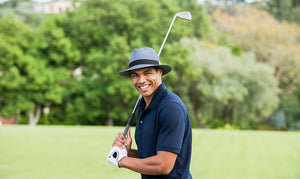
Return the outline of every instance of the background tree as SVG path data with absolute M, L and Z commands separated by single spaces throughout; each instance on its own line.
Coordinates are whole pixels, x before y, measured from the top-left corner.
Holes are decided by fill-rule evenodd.
M 300 29 L 298 25 L 284 22 L 280 22 L 267 13 L 261 10 L 248 7 L 242 7 L 238 8 L 234 6 L 231 9 L 231 13 L 234 12 L 231 16 L 226 13 L 222 13 L 217 10 L 213 15 L 215 21 L 218 29 L 225 32 L 221 37 L 219 42 L 247 51 L 254 51 L 258 60 L 265 63 L 269 64 L 275 68 L 275 72 L 274 75 L 279 82 L 280 91 L 279 96 L 281 100 L 278 111 L 283 110 L 284 115 L 290 116 L 288 124 L 294 124 L 297 120 L 296 116 L 292 120 L 291 116 L 295 116 L 296 112 L 291 114 L 291 110 L 289 110 L 285 107 L 290 105 L 285 99 L 291 98 L 299 83 L 299 71 L 300 65 L 298 61 L 300 57 L 299 48 L 299 35 Z M 271 117 L 270 120 L 276 120 Z M 288 116 L 284 118 L 287 120 Z
M 193 59 L 198 72 L 203 75 L 198 75 L 198 79 L 190 85 L 190 98 L 192 103 L 194 114 L 197 119 L 198 127 L 202 127 L 206 125 L 221 127 L 227 123 L 232 125 L 239 126 L 243 128 L 251 128 L 253 124 L 257 122 L 261 119 L 269 116 L 277 106 L 279 100 L 277 96 L 278 91 L 277 82 L 273 75 L 274 69 L 270 66 L 256 61 L 255 56 L 251 53 L 238 56 L 234 56 L 229 48 L 223 47 L 215 47 L 208 44 L 198 42 L 196 39 L 183 39 L 182 44 L 192 50 L 190 59 Z
M 283 1 L 277 0 L 270 0 L 272 1 L 268 1 L 269 9 L 270 7 L 271 12 L 273 12 L 277 18 L 282 19 L 290 20 L 291 18 L 291 13 L 293 5 L 293 0 L 287 0 Z
M 269 118 L 271 124 L 278 124 L 285 118 L 284 124 L 289 128 L 297 128 L 298 104 L 297 99 L 290 103 L 290 99 L 300 95 L 294 90 L 299 88 L 299 26 L 284 21 L 280 22 L 264 11 L 253 7 L 232 5 L 230 0 L 225 6 L 199 5 L 196 0 L 180 1 L 163 0 L 159 1 L 120 0 L 116 1 L 102 0 L 91 0 L 82 2 L 80 7 L 54 15 L 39 16 L 33 13 L 20 21 L 16 18 L 1 18 L 0 35 L 0 113 L 5 116 L 18 115 L 20 124 L 32 121 L 47 124 L 124 125 L 127 120 L 138 96 L 129 79 L 119 76 L 116 72 L 127 68 L 130 55 L 133 49 L 149 45 L 158 51 L 173 17 L 177 12 L 187 10 L 192 13 L 193 19 L 190 23 L 177 18 L 160 58 L 162 62 L 173 66 L 173 72 L 164 77 L 165 84 L 183 99 L 190 113 L 193 126 L 206 127 L 222 127 L 226 123 L 243 128 L 251 128 L 257 123 Z M 294 10 L 298 1 L 291 1 Z M 281 101 L 277 110 L 278 99 L 277 94 Z M 189 37 L 189 39 L 179 40 L 183 37 Z M 28 120 L 29 115 L 34 120 Z
M 133 49 L 148 46 L 152 47 L 158 51 L 173 17 L 180 9 L 175 3 L 171 3 L 167 0 L 161 1 L 141 1 L 132 0 L 128 1 L 88 1 L 84 3 L 77 9 L 64 15 L 65 20 L 61 21 L 60 25 L 68 36 L 72 41 L 75 47 L 80 50 L 81 58 L 80 66 L 82 70 L 82 80 L 73 83 L 84 88 L 75 88 L 80 91 L 68 90 L 74 92 L 71 96 L 70 101 L 64 106 L 67 106 L 67 114 L 72 114 L 66 119 L 77 118 L 86 118 L 89 124 L 124 124 L 127 120 L 134 104 L 137 99 L 138 93 L 133 88 L 129 79 L 127 80 L 120 76 L 115 72 L 128 68 L 128 60 Z M 172 34 L 168 39 L 168 44 L 187 34 L 191 34 L 190 28 L 186 28 L 183 20 L 178 19 L 172 30 Z M 161 57 L 173 58 L 164 51 Z M 84 107 L 79 105 L 84 103 Z
M 283 1 L 277 0 L 269 0 L 268 2 L 267 0 L 267 5 L 266 9 L 273 14 L 274 14 L 275 17 L 280 20 L 285 20 L 291 22 L 295 22 L 299 24 L 300 24 L 300 18 L 299 20 L 300 10 L 300 1 L 298 0 L 287 0 Z
M 1 73 L 0 78 L 1 109 L 1 114 L 6 117 L 10 117 L 16 115 L 22 111 L 20 110 L 28 110 L 33 111 L 35 107 L 33 103 L 27 99 L 29 95 L 26 91 L 22 91 L 27 88 L 28 81 L 26 77 L 28 75 L 34 78 L 35 68 L 36 70 L 36 65 L 35 61 L 31 61 L 33 57 L 25 53 L 29 50 L 30 43 L 35 41 L 34 34 L 33 30 L 21 22 L 17 21 L 15 17 L 7 17 L 0 20 L 0 52 L 1 56 L 0 61 L 0 69 Z M 32 69 L 34 71 L 28 71 Z
M 213 17 L 218 29 L 226 33 L 220 37 L 221 41 L 219 42 L 232 46 L 236 46 L 245 51 L 254 51 L 258 60 L 269 64 L 275 68 L 275 77 L 278 79 L 281 90 L 281 95 L 289 93 L 295 90 L 300 78 L 299 77 L 298 69 L 300 68 L 298 61 L 300 54 L 298 50 L 299 46 L 299 40 L 298 38 L 300 30 L 299 26 L 293 24 L 281 23 L 265 12 L 249 7 L 235 7 L 235 16 L 216 10 Z
M 71 45 L 68 40 L 63 38 L 63 31 L 52 26 L 46 31 L 41 30 L 41 31 L 34 30 L 14 18 L 2 18 L 1 21 L 1 65 L 2 75 L 0 76 L 1 80 L 1 97 L 3 102 L 1 104 L 1 113 L 7 117 L 14 115 L 18 115 L 23 113 L 29 115 L 29 125 L 36 125 L 40 118 L 43 108 L 51 106 L 53 104 L 58 104 L 62 102 L 62 95 L 64 91 L 63 84 L 67 77 L 67 66 L 64 62 L 71 58 L 72 60 L 76 59 L 73 55 L 77 56 L 75 51 L 69 52 Z

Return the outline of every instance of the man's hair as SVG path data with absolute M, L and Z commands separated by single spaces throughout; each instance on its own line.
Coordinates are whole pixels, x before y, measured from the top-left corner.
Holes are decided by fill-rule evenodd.
M 156 72 L 158 69 L 161 69 L 161 67 L 157 66 L 152 67 L 155 68 Z

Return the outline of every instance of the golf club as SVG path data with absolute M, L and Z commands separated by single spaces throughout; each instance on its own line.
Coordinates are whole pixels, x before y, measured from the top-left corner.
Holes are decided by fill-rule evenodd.
M 191 13 L 187 11 L 181 11 L 183 12 L 179 12 L 175 14 L 171 23 L 168 30 L 163 42 L 158 53 L 158 56 L 160 56 L 160 54 L 163 48 L 167 38 L 170 32 L 174 22 L 176 18 L 177 17 L 178 17 L 185 20 L 191 20 L 192 18 Z M 137 109 L 137 107 L 139 104 L 142 98 L 142 95 L 139 95 L 139 97 L 135 105 L 133 110 L 127 123 L 125 129 L 123 133 L 124 137 L 126 137 L 127 132 L 130 126 L 132 120 Z
M 170 25 L 166 35 L 162 44 L 158 53 L 158 56 L 160 56 L 160 54 L 163 48 L 169 33 L 170 32 L 174 22 L 176 18 L 177 17 L 178 17 L 185 20 L 191 20 L 192 18 L 192 17 L 190 13 L 191 12 L 185 11 L 181 11 L 183 12 L 179 12 L 174 16 L 172 21 Z

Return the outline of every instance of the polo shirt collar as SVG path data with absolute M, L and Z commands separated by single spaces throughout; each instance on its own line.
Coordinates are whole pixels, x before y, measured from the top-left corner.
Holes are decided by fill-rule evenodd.
M 167 92 L 167 87 L 166 89 L 165 85 L 163 81 L 162 83 L 158 88 L 153 97 L 148 107 L 146 108 L 149 109 L 155 109 L 159 104 L 161 100 L 162 99 L 163 99 Z M 142 97 L 141 105 L 142 109 L 144 109 L 146 104 L 143 98 Z

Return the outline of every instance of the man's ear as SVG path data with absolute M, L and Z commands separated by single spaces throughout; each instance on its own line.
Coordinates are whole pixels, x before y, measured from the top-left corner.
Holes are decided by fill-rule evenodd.
M 157 70 L 160 74 L 161 76 L 163 72 L 162 68 L 159 67 Z

